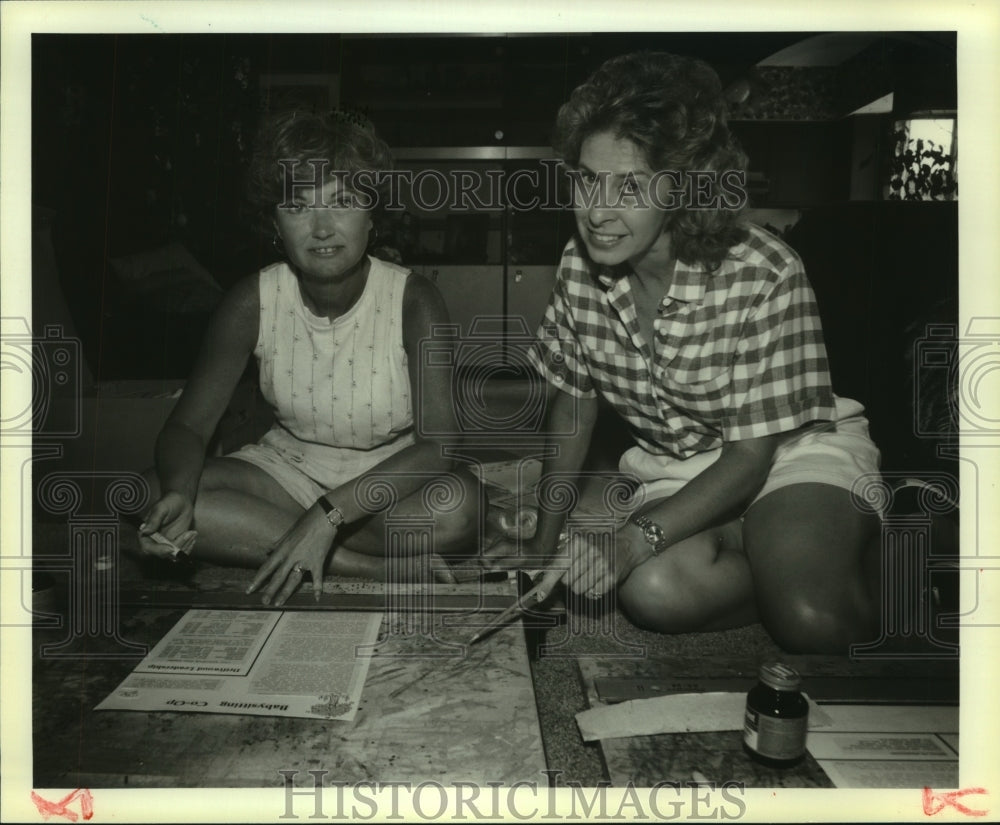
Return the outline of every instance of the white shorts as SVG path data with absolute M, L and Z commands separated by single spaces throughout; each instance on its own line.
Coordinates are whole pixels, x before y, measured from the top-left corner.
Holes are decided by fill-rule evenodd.
M 267 432 L 258 443 L 247 445 L 225 457 L 245 461 L 265 471 L 304 508 L 312 506 L 321 495 L 364 474 L 393 454 L 414 443 L 415 439 L 411 430 L 390 442 L 368 450 L 336 447 L 299 440 L 282 428 L 276 426 Z
M 769 474 L 761 489 L 746 508 L 771 492 L 785 486 L 802 483 L 824 483 L 850 490 L 861 476 L 879 473 L 880 452 L 870 438 L 867 418 L 863 414 L 863 407 L 855 400 L 836 398 L 837 420 L 835 424 L 809 429 L 783 443 L 776 449 Z M 671 496 L 718 459 L 721 454 L 721 447 L 683 460 L 669 456 L 655 455 L 636 445 L 625 452 L 619 462 L 619 471 L 636 477 L 642 482 L 634 497 L 636 506 Z

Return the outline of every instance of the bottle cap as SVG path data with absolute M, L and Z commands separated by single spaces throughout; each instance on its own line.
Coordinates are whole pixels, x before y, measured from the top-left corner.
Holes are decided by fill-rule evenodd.
M 760 667 L 759 678 L 762 683 L 777 690 L 797 690 L 801 683 L 801 678 L 798 672 L 792 668 L 782 663 L 774 662 L 764 664 Z

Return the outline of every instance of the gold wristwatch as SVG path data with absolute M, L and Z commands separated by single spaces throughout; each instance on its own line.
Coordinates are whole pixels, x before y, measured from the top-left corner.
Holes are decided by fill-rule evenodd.
M 662 528 L 645 516 L 641 515 L 635 515 L 630 518 L 631 522 L 641 529 L 646 542 L 652 546 L 654 556 L 659 554 L 666 548 L 668 543 Z

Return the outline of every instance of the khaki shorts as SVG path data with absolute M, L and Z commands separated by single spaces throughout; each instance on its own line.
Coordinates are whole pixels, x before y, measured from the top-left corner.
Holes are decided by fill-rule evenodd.
M 870 438 L 867 418 L 863 414 L 863 407 L 856 401 L 837 398 L 837 423 L 807 430 L 780 445 L 775 452 L 770 471 L 764 485 L 747 508 L 766 495 L 785 486 L 802 483 L 824 483 L 850 490 L 861 476 L 879 473 L 880 452 Z M 652 454 L 637 446 L 625 451 L 619 462 L 620 471 L 637 477 L 642 482 L 634 497 L 636 506 L 671 496 L 718 459 L 721 454 L 721 448 L 699 454 L 684 460 Z
M 282 428 L 274 427 L 266 433 L 258 443 L 247 445 L 225 457 L 242 460 L 260 468 L 273 478 L 304 508 L 312 506 L 321 495 L 359 477 L 393 454 L 414 443 L 413 432 L 406 433 L 386 444 L 367 450 L 334 447 L 299 440 Z

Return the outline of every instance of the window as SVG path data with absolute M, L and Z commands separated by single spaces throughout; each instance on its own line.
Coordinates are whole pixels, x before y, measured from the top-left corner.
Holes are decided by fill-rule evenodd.
M 955 117 L 941 118 L 919 118 L 895 121 L 888 179 L 884 192 L 887 200 L 957 200 L 957 130 Z

